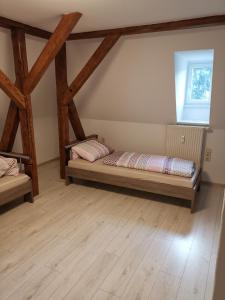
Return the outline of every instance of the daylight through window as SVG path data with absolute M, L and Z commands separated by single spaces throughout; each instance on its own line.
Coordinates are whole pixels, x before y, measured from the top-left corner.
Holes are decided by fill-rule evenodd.
M 209 124 L 210 120 L 211 93 L 212 89 L 213 65 L 213 57 L 214 55 L 213 50 L 197 50 L 195 51 L 184 51 L 175 53 L 175 71 L 176 93 L 176 102 L 177 122 L 182 123 L 205 124 Z

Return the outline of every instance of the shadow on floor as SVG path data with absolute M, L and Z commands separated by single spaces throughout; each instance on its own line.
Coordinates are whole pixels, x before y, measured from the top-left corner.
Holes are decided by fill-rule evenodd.
M 23 197 L 22 197 L 20 198 L 19 198 L 3 205 L 1 206 L 0 207 L 0 215 L 1 215 L 8 212 L 9 211 L 15 208 L 24 203 L 25 203 Z
M 82 185 L 98 189 L 103 189 L 107 191 L 116 193 L 121 194 L 121 193 L 125 195 L 130 196 L 142 198 L 148 200 L 159 202 L 162 202 L 168 204 L 176 205 L 188 208 L 190 208 L 190 201 L 188 200 L 182 199 L 166 196 L 155 194 L 148 192 L 130 189 L 128 188 L 120 187 L 101 183 L 78 179 L 73 179 L 73 183 L 75 184 Z M 199 208 L 196 209 L 199 210 Z

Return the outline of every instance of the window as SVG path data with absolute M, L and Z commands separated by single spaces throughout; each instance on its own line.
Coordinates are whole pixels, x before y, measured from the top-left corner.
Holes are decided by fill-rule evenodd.
M 213 58 L 214 54 L 213 50 L 198 50 L 196 51 L 184 51 L 175 53 L 175 71 L 176 93 L 176 102 L 177 122 L 180 123 L 205 124 L 209 124 L 210 118 L 211 96 L 212 85 L 213 67 Z
M 210 103 L 211 94 L 212 76 L 212 64 L 208 63 L 196 64 L 198 63 L 190 63 L 188 67 L 187 87 L 186 90 L 186 104 L 191 104 L 189 105 L 195 104 L 200 105 L 205 104 L 209 105 Z

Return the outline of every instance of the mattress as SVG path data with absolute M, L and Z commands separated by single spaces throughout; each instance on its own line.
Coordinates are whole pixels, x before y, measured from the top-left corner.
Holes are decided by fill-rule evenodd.
M 111 166 L 103 164 L 103 159 L 100 159 L 92 163 L 87 161 L 80 158 L 76 158 L 78 159 L 68 161 L 68 166 L 80 170 L 84 170 L 98 172 L 98 173 L 114 175 L 138 179 L 148 180 L 150 182 L 161 183 L 176 186 L 184 187 L 189 188 L 193 188 L 198 177 L 199 169 L 196 169 L 194 174 L 193 174 L 192 178 L 188 178 L 179 176 L 145 171 L 127 168 Z
M 9 190 L 27 182 L 30 180 L 30 177 L 25 174 L 20 173 L 18 176 L 4 176 L 1 178 L 0 179 L 0 193 Z

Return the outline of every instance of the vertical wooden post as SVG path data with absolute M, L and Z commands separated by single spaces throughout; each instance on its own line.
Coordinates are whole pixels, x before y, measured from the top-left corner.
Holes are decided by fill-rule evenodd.
M 65 167 L 67 160 L 65 148 L 66 145 L 69 144 L 69 122 L 68 109 L 68 105 L 63 105 L 63 103 L 62 99 L 65 92 L 68 87 L 67 78 L 67 67 L 66 48 L 66 44 L 65 42 L 63 46 L 55 58 L 55 71 L 56 75 L 57 97 L 57 101 L 58 121 L 59 141 L 60 163 L 60 174 L 61 178 L 65 178 Z
M 38 181 L 37 166 L 34 135 L 33 123 L 32 110 L 31 99 L 30 95 L 25 96 L 26 110 L 19 110 L 19 115 L 21 127 L 22 144 L 23 148 L 23 153 L 31 157 L 31 165 L 25 165 L 25 171 L 32 179 L 33 189 L 33 193 L 35 197 L 39 192 Z M 14 60 L 15 69 L 16 77 L 16 82 L 19 89 L 24 93 L 24 84 L 25 80 L 28 75 L 28 67 L 26 47 L 25 34 L 23 30 L 17 29 L 13 29 L 11 32 Z

